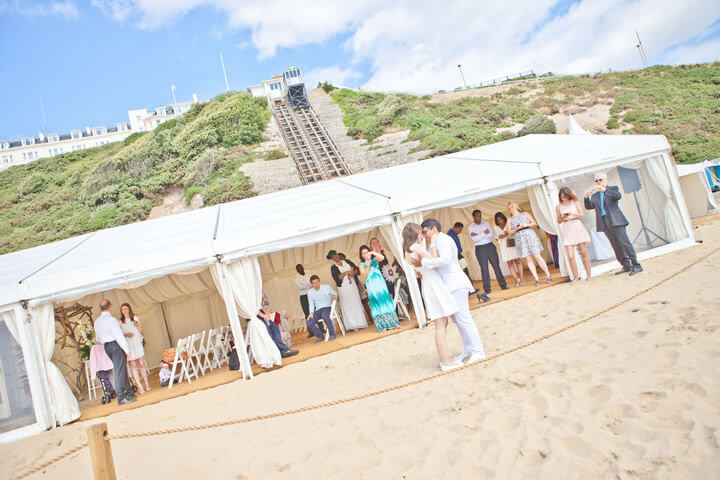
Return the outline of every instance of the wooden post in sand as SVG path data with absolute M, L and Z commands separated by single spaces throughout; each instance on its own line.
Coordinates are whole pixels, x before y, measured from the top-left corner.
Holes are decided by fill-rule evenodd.
M 87 428 L 88 442 L 95 480 L 116 480 L 116 476 L 110 442 L 106 437 L 108 431 L 106 423 L 100 423 Z

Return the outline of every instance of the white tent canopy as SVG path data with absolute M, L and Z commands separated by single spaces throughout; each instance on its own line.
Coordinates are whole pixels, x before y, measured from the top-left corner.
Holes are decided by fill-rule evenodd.
M 113 228 L 22 251 L 0 256 L 0 311 L 31 312 L 33 321 L 39 322 L 41 306 L 142 283 L 171 274 L 209 266 L 218 291 L 223 299 L 236 339 L 243 337 L 236 316 L 250 318 L 259 305 L 257 294 L 262 285 L 258 255 L 306 246 L 380 227 L 388 248 L 396 248 L 403 219 L 418 218 L 415 214 L 484 200 L 526 189 L 535 215 L 542 228 L 552 233 L 559 231 L 554 214 L 556 184 L 560 179 L 621 165 L 653 159 L 652 170 L 662 180 L 659 188 L 669 201 L 675 201 L 687 244 L 692 241 L 692 229 L 670 154 L 670 147 L 664 136 L 530 135 L 524 137 L 418 162 L 360 174 L 153 220 Z M 422 310 L 416 283 L 409 281 L 416 312 Z M 39 350 L 34 352 L 25 350 L 26 364 L 41 362 Z M 48 385 L 43 400 L 48 406 L 60 396 L 51 396 L 54 385 Z M 54 426 L 58 418 L 38 420 L 41 427 Z M 18 308 L 21 301 L 28 310 Z M 39 345 L 36 331 L 34 342 Z

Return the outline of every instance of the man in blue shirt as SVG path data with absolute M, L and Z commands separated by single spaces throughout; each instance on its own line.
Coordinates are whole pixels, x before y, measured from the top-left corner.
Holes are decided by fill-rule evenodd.
M 330 318 L 332 304 L 337 298 L 337 293 L 328 285 L 321 285 L 318 275 L 313 275 L 310 279 L 312 287 L 308 292 L 308 298 L 310 314 L 307 319 L 307 327 L 317 338 L 316 343 L 327 341 L 327 336 L 324 337 L 318 326 L 318 321 L 323 320 L 326 326 L 329 337 L 333 341 L 336 337 L 333 324 Z
M 461 266 L 464 272 L 471 281 L 472 282 L 469 271 L 467 267 L 467 262 L 462 254 L 462 247 L 460 241 L 459 234 L 463 232 L 464 224 L 460 222 L 456 222 L 452 228 L 446 234 L 451 237 L 454 241 L 457 247 L 458 253 L 458 259 Z M 469 294 L 472 295 L 479 291 L 475 288 L 474 291 Z

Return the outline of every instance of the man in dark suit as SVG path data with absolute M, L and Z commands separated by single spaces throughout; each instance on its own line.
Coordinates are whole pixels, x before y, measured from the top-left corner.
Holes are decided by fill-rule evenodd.
M 607 175 L 599 172 L 595 177 L 595 187 L 586 191 L 584 200 L 585 208 L 589 210 L 595 210 L 597 231 L 605 233 L 611 244 L 617 259 L 624 267 L 615 274 L 628 273 L 632 276 L 643 271 L 641 265 L 637 262 L 636 253 L 627 235 L 626 227 L 629 223 L 619 207 L 618 203 L 622 196 L 618 186 L 607 186 Z

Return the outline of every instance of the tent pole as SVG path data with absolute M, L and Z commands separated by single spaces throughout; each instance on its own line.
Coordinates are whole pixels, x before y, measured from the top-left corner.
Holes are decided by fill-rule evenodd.
M 411 299 L 418 324 L 418 328 L 422 328 L 426 326 L 426 318 L 421 294 L 418 285 L 416 273 L 414 267 L 405 261 L 404 255 L 398 259 L 403 266 L 410 293 Z M 393 234 L 395 237 L 395 243 L 401 245 L 401 255 L 403 243 L 402 236 L 402 225 L 398 217 L 394 217 L 392 225 Z
M 219 262 L 214 265 L 218 271 L 222 290 L 221 293 L 225 302 L 231 328 L 235 342 L 235 346 L 243 373 L 243 379 L 252 379 L 253 375 L 243 335 L 241 326 L 238 320 L 238 315 L 235 303 L 234 295 L 228 283 L 226 276 L 226 266 Z

